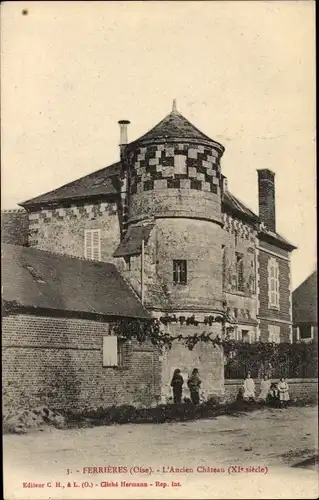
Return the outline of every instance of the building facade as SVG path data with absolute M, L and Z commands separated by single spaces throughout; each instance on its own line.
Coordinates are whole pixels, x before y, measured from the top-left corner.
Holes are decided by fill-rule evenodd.
M 222 174 L 221 163 L 225 148 L 201 132 L 179 113 L 174 102 L 172 112 L 144 136 L 131 143 L 127 142 L 127 121 L 121 121 L 120 161 L 80 179 L 21 204 L 29 215 L 29 245 L 37 248 L 94 260 L 114 263 L 153 316 L 161 319 L 164 328 L 174 335 L 191 335 L 205 331 L 217 336 L 229 335 L 241 341 L 287 342 L 292 340 L 292 312 L 290 278 L 290 254 L 294 247 L 276 232 L 274 173 L 266 169 L 258 171 L 259 205 L 259 217 L 228 191 L 227 180 Z M 191 352 L 176 341 L 171 350 L 162 356 L 162 393 L 168 393 L 171 373 L 178 366 L 186 376 L 192 367 L 200 366 L 206 392 L 214 393 L 223 391 L 223 352 L 211 345 L 199 343 Z M 220 318 L 227 318 L 226 330 L 222 329 Z
M 314 340 L 318 341 L 318 322 L 317 303 L 318 305 L 317 296 L 317 271 L 315 271 L 295 289 L 292 294 L 293 321 L 294 333 L 294 341 L 310 342 Z
M 113 327 L 120 319 L 143 322 L 150 320 L 150 316 L 113 264 L 95 262 L 16 245 L 2 244 L 2 364 L 3 386 L 3 411 L 44 404 L 52 408 L 79 410 L 125 404 L 142 404 L 148 406 L 160 399 L 160 363 L 158 350 L 148 342 L 142 344 L 118 335 Z

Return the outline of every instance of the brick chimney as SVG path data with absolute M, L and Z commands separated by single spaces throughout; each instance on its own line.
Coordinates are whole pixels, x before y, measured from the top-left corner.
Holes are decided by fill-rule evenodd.
M 128 142 L 127 126 L 130 124 L 130 121 L 126 120 L 121 120 L 118 122 L 120 126 L 120 140 L 119 144 L 121 153 L 123 153 L 124 149 Z
M 276 232 L 276 224 L 275 201 L 275 173 L 267 169 L 257 169 L 258 175 L 258 181 L 259 203 L 259 216 L 261 220 L 269 231 Z

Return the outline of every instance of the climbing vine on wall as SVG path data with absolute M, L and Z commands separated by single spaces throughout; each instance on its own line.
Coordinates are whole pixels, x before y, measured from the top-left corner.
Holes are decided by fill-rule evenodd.
M 141 343 L 149 340 L 155 347 L 171 349 L 173 342 L 181 342 L 191 351 L 200 342 L 208 343 L 215 347 L 223 347 L 226 364 L 240 365 L 258 374 L 272 371 L 274 367 L 283 367 L 283 371 L 298 376 L 301 367 L 308 367 L 307 373 L 316 374 L 318 361 L 317 343 L 313 342 L 309 344 L 303 343 L 282 343 L 278 344 L 265 342 L 245 343 L 228 338 L 225 317 L 209 317 L 204 319 L 204 324 L 222 323 L 223 339 L 208 331 L 196 332 L 190 335 L 172 335 L 168 332 L 162 330 L 161 324 L 177 323 L 184 324 L 199 324 L 193 317 L 189 318 L 190 322 L 186 322 L 186 318 L 174 316 L 170 318 L 153 319 L 149 321 L 124 319 L 114 323 L 111 330 L 116 334 L 130 340 L 135 339 Z
M 184 343 L 191 351 L 198 342 L 210 343 L 215 346 L 221 346 L 222 342 L 221 338 L 217 336 L 213 337 L 211 332 L 207 332 L 195 333 L 191 335 L 178 335 L 174 336 L 167 332 L 162 330 L 161 324 L 166 324 L 177 322 L 174 317 L 169 319 L 165 317 L 165 320 L 152 319 L 151 321 L 143 321 L 124 319 L 114 323 L 112 326 L 112 333 L 123 337 L 130 340 L 136 339 L 140 343 L 150 341 L 154 346 L 171 348 L 174 341 L 178 341 Z M 186 318 L 190 321 L 185 320 L 185 324 L 189 325 L 191 324 L 198 326 L 199 322 L 195 321 L 192 316 L 191 318 Z M 216 319 L 215 322 L 221 322 L 221 319 Z M 184 324 L 184 320 L 182 318 L 181 324 Z

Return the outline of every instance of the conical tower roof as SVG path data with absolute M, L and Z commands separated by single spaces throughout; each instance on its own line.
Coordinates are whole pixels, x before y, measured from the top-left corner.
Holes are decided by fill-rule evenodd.
M 163 142 L 175 142 L 182 141 L 184 142 L 189 141 L 195 143 L 207 144 L 215 146 L 223 152 L 225 147 L 213 140 L 198 129 L 179 112 L 176 107 L 176 102 L 174 99 L 172 111 L 162 120 L 158 124 L 145 134 L 133 142 L 132 145 L 136 145 L 137 143 L 156 142 L 156 143 Z

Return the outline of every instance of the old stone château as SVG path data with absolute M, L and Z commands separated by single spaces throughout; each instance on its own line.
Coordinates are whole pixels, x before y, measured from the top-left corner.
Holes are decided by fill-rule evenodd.
M 161 318 L 164 327 L 174 335 L 210 331 L 222 336 L 221 324 L 215 318 L 226 317 L 228 334 L 245 342 L 286 342 L 292 340 L 292 320 L 290 254 L 295 247 L 276 232 L 275 189 L 275 174 L 267 169 L 258 170 L 259 212 L 258 217 L 229 191 L 226 178 L 222 175 L 221 161 L 225 150 L 223 146 L 200 131 L 178 112 L 174 101 L 172 111 L 156 126 L 134 142 L 128 143 L 127 136 L 128 121 L 121 120 L 120 161 L 45 194 L 21 203 L 29 217 L 29 246 L 50 252 L 114 264 L 153 317 Z M 168 394 L 171 374 L 174 368 L 180 367 L 185 377 L 192 367 L 199 366 L 207 393 L 223 391 L 223 352 L 213 346 L 198 344 L 192 352 L 176 341 L 173 348 L 161 358 L 161 395 Z

